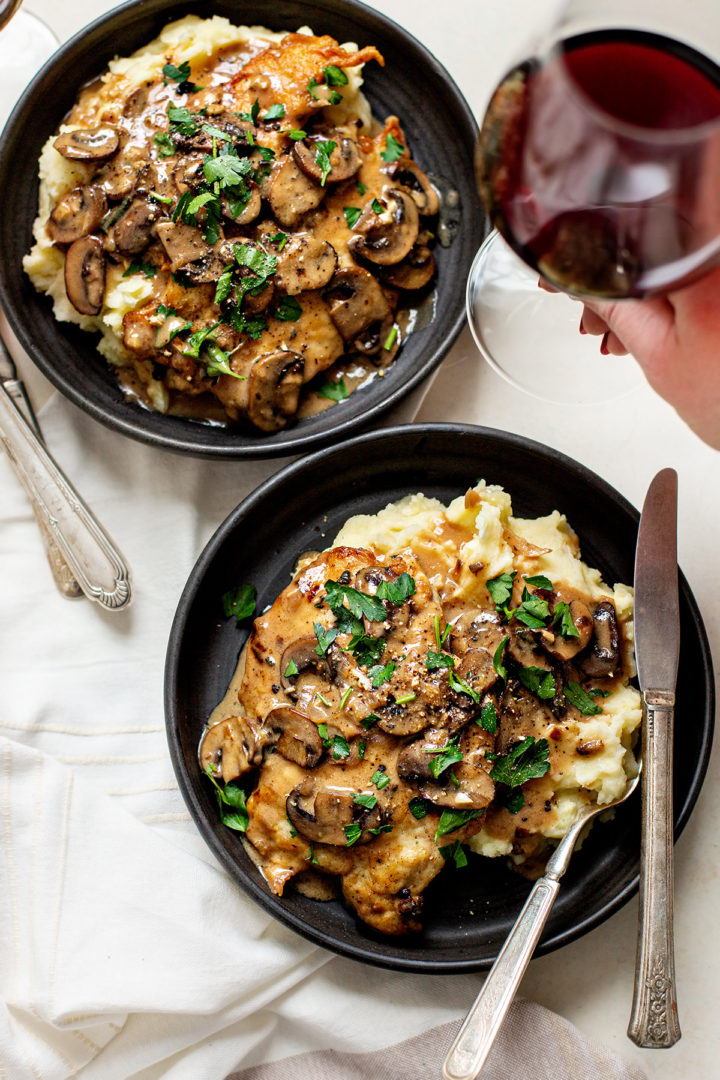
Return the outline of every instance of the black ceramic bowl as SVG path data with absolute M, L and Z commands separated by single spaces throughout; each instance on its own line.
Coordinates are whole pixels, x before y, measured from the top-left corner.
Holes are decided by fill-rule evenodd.
M 172 450 L 214 457 L 257 457 L 293 454 L 336 440 L 368 423 L 396 403 L 432 371 L 448 351 L 463 325 L 465 280 L 473 258 L 488 228 L 475 187 L 471 157 L 478 128 L 454 81 L 428 50 L 397 24 L 356 0 L 206 0 L 136 0 L 113 10 L 84 29 L 57 52 L 27 90 L 7 124 L 0 147 L 0 194 L 4 211 L 0 217 L 0 302 L 26 351 L 56 387 L 95 418 L 132 437 Z M 342 41 L 376 45 L 386 59 L 384 69 L 374 62 L 366 65 L 364 89 L 376 116 L 399 115 L 415 158 L 423 169 L 449 183 L 459 195 L 460 222 L 450 247 L 436 246 L 437 280 L 433 321 L 410 336 L 389 372 L 340 404 L 275 434 L 224 428 L 150 412 L 124 398 L 109 367 L 96 350 L 97 335 L 54 321 L 50 300 L 37 294 L 22 269 L 22 259 L 33 243 L 31 231 L 37 208 L 37 158 L 46 139 L 54 132 L 73 103 L 80 87 L 103 71 L 114 55 L 127 55 L 155 37 L 166 23 L 191 13 L 206 17 L 217 13 L 239 24 L 262 24 L 279 31 L 309 24 L 317 34 L 328 33 Z
M 418 491 L 447 502 L 482 477 L 510 491 L 518 516 L 539 516 L 560 508 L 579 534 L 584 561 L 600 569 L 608 582 L 632 582 L 639 513 L 597 475 L 565 456 L 522 437 L 476 427 L 441 424 L 401 427 L 355 438 L 340 448 L 312 455 L 283 469 L 242 503 L 216 532 L 194 568 L 179 604 L 169 642 L 165 680 L 166 718 L 170 749 L 181 790 L 198 828 L 225 868 L 258 903 L 283 922 L 319 944 L 356 959 L 392 968 L 437 973 L 489 968 L 522 906 L 530 884 L 505 866 L 505 861 L 471 857 L 469 867 L 459 871 L 445 869 L 426 891 L 425 933 L 404 939 L 380 937 L 358 921 L 338 900 L 320 904 L 289 890 L 282 899 L 272 895 L 234 832 L 221 824 L 213 791 L 198 766 L 197 749 L 205 721 L 226 690 L 248 631 L 222 616 L 220 597 L 241 582 L 256 584 L 260 611 L 288 584 L 297 555 L 303 551 L 328 545 L 348 516 L 376 511 L 389 502 Z M 637 888 L 640 844 L 639 797 L 618 809 L 613 822 L 596 825 L 581 850 L 574 855 L 539 949 L 548 952 L 594 928 L 627 901 Z M 681 651 L 677 697 L 677 714 L 693 718 L 675 747 L 675 834 L 686 824 L 705 776 L 711 744 L 714 712 L 712 665 L 702 621 L 687 583 L 681 578 Z

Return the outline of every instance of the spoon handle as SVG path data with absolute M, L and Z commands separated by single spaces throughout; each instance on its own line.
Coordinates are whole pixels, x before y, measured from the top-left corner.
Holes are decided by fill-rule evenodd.
M 443 1067 L 444 1080 L 474 1080 L 483 1066 L 503 1022 L 540 937 L 560 886 L 559 880 L 545 876 L 536 882 L 516 922 L 483 985 L 452 1046 Z
M 672 775 L 672 753 L 674 696 L 672 692 L 648 689 L 643 695 L 646 737 L 643 747 L 642 824 L 639 926 L 634 995 L 628 1033 L 629 1038 L 640 1047 L 665 1048 L 674 1045 L 681 1037 L 677 1007 L 674 953 L 673 912 L 673 819 L 672 784 L 667 781 Z
M 0 383 L 0 439 L 30 499 L 33 510 L 49 531 L 76 581 L 85 595 L 107 609 L 116 610 L 127 606 L 131 598 L 129 570 L 121 554 L 37 437 Z

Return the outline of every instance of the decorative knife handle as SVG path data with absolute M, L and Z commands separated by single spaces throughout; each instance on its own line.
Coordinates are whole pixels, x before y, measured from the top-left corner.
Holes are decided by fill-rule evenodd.
M 131 599 L 130 574 L 124 559 L 92 513 L 54 461 L 5 391 L 0 389 L 0 438 L 27 493 L 37 517 L 43 521 L 84 594 L 107 609 L 116 610 L 128 605 Z
M 672 775 L 673 720 L 675 696 L 672 692 L 649 689 L 643 695 L 643 706 L 646 712 L 646 729 L 648 736 L 643 746 L 642 819 L 642 849 L 640 883 L 639 929 L 634 996 L 627 1036 L 640 1047 L 663 1048 L 673 1046 L 681 1037 L 677 1008 L 674 956 L 673 911 L 673 813 L 672 784 L 667 781 Z

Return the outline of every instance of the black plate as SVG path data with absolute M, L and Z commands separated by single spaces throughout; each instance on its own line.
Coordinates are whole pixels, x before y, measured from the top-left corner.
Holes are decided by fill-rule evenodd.
M 90 25 L 61 48 L 31 84 L 7 123 L 0 147 L 0 191 L 3 209 L 0 218 L 0 302 L 26 351 L 58 389 L 97 419 L 131 437 L 172 450 L 214 457 L 265 457 L 297 453 L 336 440 L 368 423 L 400 400 L 441 362 L 463 326 L 465 281 L 471 262 L 488 228 L 475 186 L 471 157 L 478 127 L 465 101 L 447 72 L 419 42 L 388 18 L 353 0 L 210 0 L 144 0 L 123 5 Z M 22 269 L 22 259 L 33 243 L 31 231 L 37 208 L 37 161 L 41 148 L 72 106 L 79 87 L 103 71 L 114 55 L 126 55 L 153 39 L 167 22 L 192 13 L 203 16 L 222 15 L 237 23 L 262 24 L 279 31 L 309 24 L 317 32 L 362 45 L 375 44 L 386 58 L 385 68 L 371 62 L 365 69 L 365 91 L 376 116 L 399 115 L 418 165 L 449 182 L 459 192 L 460 226 L 449 249 L 436 245 L 437 277 L 434 318 L 428 326 L 411 335 L 384 379 L 378 379 L 335 407 L 276 434 L 227 429 L 150 412 L 124 398 L 109 367 L 96 350 L 98 336 L 54 320 L 50 300 L 37 294 Z
M 510 491 L 517 516 L 540 516 L 559 508 L 578 532 L 584 561 L 600 569 L 608 582 L 632 582 L 638 513 L 622 496 L 596 475 L 567 457 L 520 436 L 471 426 L 438 424 L 401 427 L 359 437 L 331 451 L 313 455 L 282 470 L 253 493 L 224 522 L 201 555 L 179 603 L 170 638 L 165 675 L 166 719 L 170 749 L 178 780 L 193 819 L 217 857 L 239 884 L 275 917 L 321 945 L 359 960 L 395 968 L 433 973 L 467 971 L 490 967 L 530 888 L 526 881 L 506 868 L 504 860 L 471 859 L 468 869 L 443 872 L 426 892 L 425 933 L 414 939 L 382 938 L 360 924 L 339 902 L 316 903 L 289 890 L 282 900 L 272 895 L 235 834 L 221 824 L 211 787 L 198 766 L 197 749 L 205 720 L 224 694 L 248 631 L 222 618 L 220 597 L 243 581 L 256 583 L 260 611 L 288 584 L 298 553 L 328 545 L 344 521 L 353 514 L 375 512 L 390 501 L 418 491 L 447 502 L 481 477 Z M 581 850 L 574 855 L 538 951 L 548 952 L 594 928 L 627 901 L 638 887 L 639 799 L 636 795 L 608 824 L 597 824 Z M 687 822 L 705 776 L 711 744 L 714 712 L 712 664 L 703 624 L 688 584 L 681 576 L 682 643 L 677 692 L 677 716 L 692 719 L 675 745 L 675 814 L 676 836 Z

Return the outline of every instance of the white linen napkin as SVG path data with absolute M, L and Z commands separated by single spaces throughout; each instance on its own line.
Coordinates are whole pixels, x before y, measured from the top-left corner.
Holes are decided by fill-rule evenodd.
M 276 923 L 241 892 L 221 870 L 195 830 L 176 787 L 165 740 L 161 678 L 168 633 L 182 586 L 203 545 L 228 512 L 282 462 L 206 462 L 159 452 L 104 429 L 56 394 L 40 417 L 50 449 L 126 555 L 133 570 L 135 599 L 128 611 L 110 614 L 83 600 L 69 603 L 54 589 L 31 510 L 4 457 L 0 459 L 0 816 L 0 992 L 0 1077 L 10 1080 L 131 1080 L 197 1080 L 311 1051 L 333 1051 L 345 1056 L 371 1053 L 459 1020 L 477 991 L 477 976 L 435 977 L 395 974 L 332 956 Z M 617 1060 L 592 1049 L 599 1061 L 597 1076 L 639 1080 Z M 364 1076 L 343 1058 L 307 1075 Z M 556 1071 L 557 1080 L 595 1074 Z M 405 419 L 417 405 L 417 397 L 405 405 Z M 436 1064 L 428 1064 L 427 1077 L 438 1076 Z

